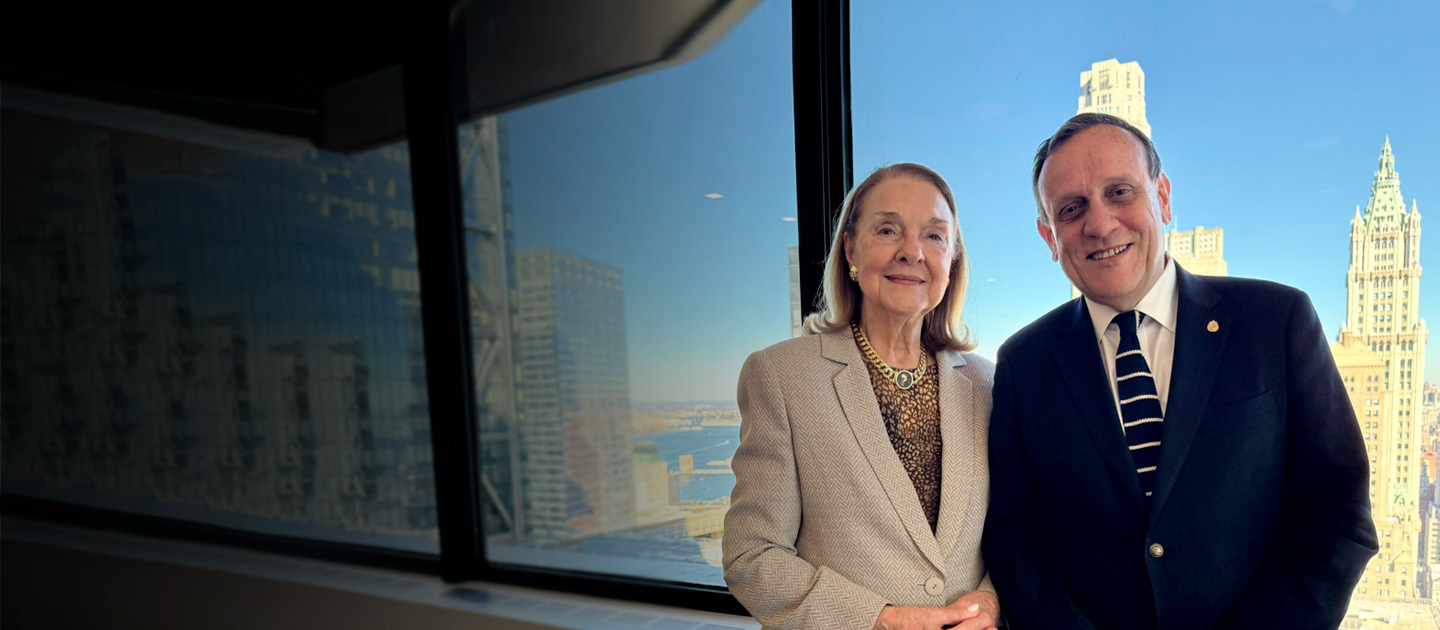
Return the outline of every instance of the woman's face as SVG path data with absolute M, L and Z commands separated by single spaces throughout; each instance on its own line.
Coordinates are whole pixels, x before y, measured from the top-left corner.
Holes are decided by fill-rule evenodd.
M 858 282 L 862 295 L 862 312 L 905 319 L 924 316 L 938 305 L 947 290 L 952 262 L 954 225 L 949 206 L 938 189 L 928 182 L 907 176 L 897 176 L 884 181 L 872 188 L 862 203 L 853 236 L 846 235 L 845 252 L 849 264 L 857 268 Z

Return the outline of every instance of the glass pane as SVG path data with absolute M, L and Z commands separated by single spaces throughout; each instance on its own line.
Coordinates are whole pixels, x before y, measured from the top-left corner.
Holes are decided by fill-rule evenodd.
M 1432 111 L 1440 92 L 1436 71 L 1440 42 L 1431 33 L 1440 16 L 1436 6 L 1392 3 L 1319 2 L 1285 7 L 1226 3 L 1132 6 L 1111 2 L 1010 5 L 930 1 L 898 4 L 859 0 L 852 3 L 853 109 L 856 177 L 885 162 L 914 159 L 936 167 L 957 191 L 974 280 L 966 316 L 988 358 L 1013 332 L 1072 297 L 1070 284 L 1036 231 L 1030 172 L 1034 151 L 1066 118 L 1083 110 L 1116 114 L 1150 130 L 1172 185 L 1173 216 L 1166 242 L 1173 259 L 1197 273 L 1267 278 L 1308 292 L 1332 340 L 1344 330 L 1358 350 L 1372 350 L 1375 364 L 1341 364 L 1373 462 L 1371 497 L 1382 547 L 1356 591 L 1351 612 L 1359 618 L 1430 619 L 1430 612 L 1408 607 L 1418 598 L 1432 597 L 1431 572 L 1440 568 L 1436 508 L 1436 381 L 1440 381 L 1440 346 L 1427 346 L 1424 320 L 1435 320 L 1434 277 L 1419 272 L 1440 262 L 1440 247 L 1421 243 L 1418 228 L 1402 233 L 1351 225 L 1356 216 L 1403 216 L 1440 197 L 1440 133 Z M 1352 238 L 1381 258 L 1351 260 Z M 1361 286 L 1359 277 L 1378 279 L 1386 286 Z
M 748 353 L 790 336 L 792 270 L 788 250 L 797 243 L 788 3 L 768 3 L 757 8 L 724 39 L 694 61 L 459 127 L 480 419 L 486 549 L 491 562 L 600 572 L 723 586 L 719 559 L 723 520 L 734 479 L 728 461 L 738 444 L 737 376 Z
M 261 135 L 219 129 L 183 119 L 7 87 L 3 121 L 3 401 L 4 492 L 261 532 L 435 553 L 438 543 L 407 148 L 402 144 L 351 156 L 326 153 Z

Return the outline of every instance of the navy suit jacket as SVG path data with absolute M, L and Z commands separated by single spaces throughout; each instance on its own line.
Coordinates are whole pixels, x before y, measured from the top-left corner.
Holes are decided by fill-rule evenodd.
M 1337 628 L 1354 587 L 1377 546 L 1368 498 L 1367 456 L 1357 421 L 1310 299 L 1299 290 L 1265 281 L 1195 276 L 1177 268 L 1178 312 L 1172 373 L 1155 486 L 1148 511 L 1129 454 L 1086 304 L 1081 298 L 1055 309 L 1013 336 L 999 349 L 990 435 L 991 498 L 983 544 L 984 558 L 1011 628 Z

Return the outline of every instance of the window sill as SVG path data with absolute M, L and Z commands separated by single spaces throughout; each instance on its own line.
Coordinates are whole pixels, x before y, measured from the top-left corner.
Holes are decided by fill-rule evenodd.
M 223 615 L 236 626 L 250 627 L 243 616 L 273 614 L 270 597 L 277 588 L 306 604 L 306 615 L 351 613 L 368 606 L 418 622 L 417 614 L 430 619 L 434 612 L 435 626 L 450 626 L 444 620 L 456 620 L 489 628 L 601 630 L 646 628 L 654 630 L 753 630 L 760 625 L 751 618 L 480 582 L 448 586 L 437 577 L 193 543 L 54 524 L 25 518 L 4 518 L 3 538 L 8 548 L 14 542 L 34 549 L 55 548 L 68 559 L 64 569 L 39 561 L 34 568 L 64 576 L 48 588 L 65 590 L 62 600 L 91 607 L 83 587 L 71 591 L 72 580 L 78 584 L 84 578 L 130 581 L 136 567 L 145 568 L 138 575 L 151 576 L 161 584 L 150 591 L 176 592 L 169 585 L 194 588 L 198 584 L 214 584 L 209 595 L 226 603 L 225 609 L 206 612 L 214 616 Z M 29 582 L 31 570 L 23 560 L 26 555 L 7 552 L 6 576 Z M 381 615 L 373 617 L 373 627 L 390 627 L 392 620 Z M 305 594 L 317 589 L 334 596 L 316 598 Z M 232 590 L 226 580 L 256 587 Z M 257 606 L 247 606 L 247 592 L 267 594 L 250 598 Z M 103 607 L 92 611 L 96 619 L 105 618 Z M 30 590 L 47 588 L 41 578 Z M 94 575 L 113 571 L 114 576 Z M 6 583 L 7 595 L 14 594 Z M 93 561 L 97 568 L 85 567 Z

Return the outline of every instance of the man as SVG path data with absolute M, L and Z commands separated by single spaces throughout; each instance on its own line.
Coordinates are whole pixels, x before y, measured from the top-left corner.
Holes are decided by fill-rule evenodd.
M 1117 116 L 1083 113 L 1070 119 L 1037 150 L 1032 181 L 1040 213 L 1037 226 L 1053 257 L 1085 296 L 1059 307 L 1012 336 L 999 350 L 990 435 L 991 500 L 982 550 L 1011 628 L 1337 628 L 1351 592 L 1377 546 L 1367 495 L 1367 458 L 1359 429 L 1313 308 L 1303 291 L 1264 281 L 1192 276 L 1166 255 L 1162 227 L 1170 221 L 1170 183 L 1148 138 Z

